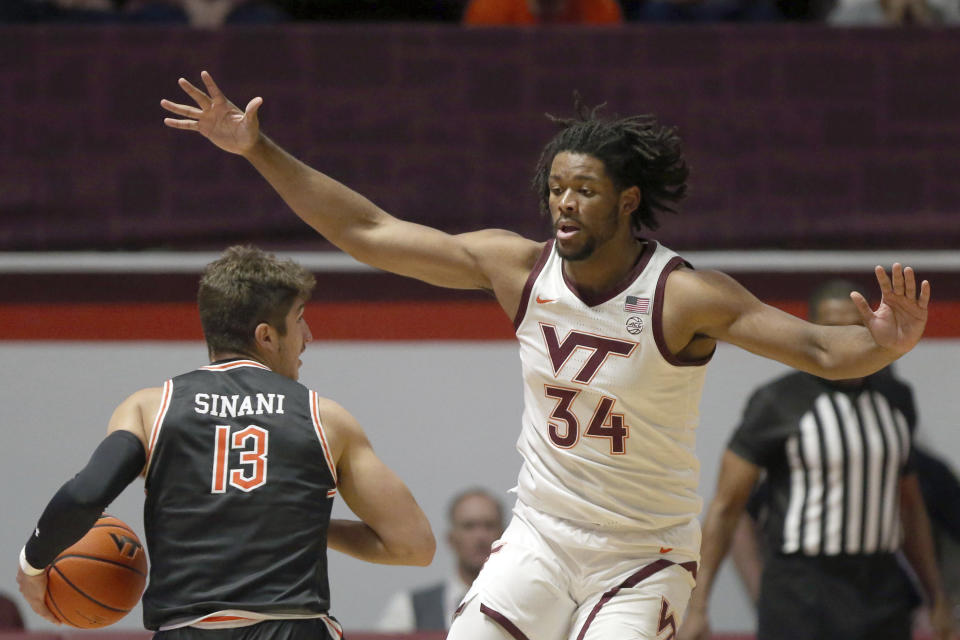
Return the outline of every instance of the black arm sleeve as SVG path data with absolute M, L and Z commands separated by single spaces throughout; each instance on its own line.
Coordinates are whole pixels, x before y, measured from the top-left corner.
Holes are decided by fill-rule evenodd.
M 25 558 L 31 566 L 38 569 L 48 566 L 58 554 L 81 538 L 93 525 L 102 512 L 140 473 L 146 463 L 146 455 L 141 441 L 129 431 L 117 430 L 108 435 L 96 449 L 85 467 L 72 479 L 65 483 L 49 502 L 40 518 L 35 531 L 25 546 Z

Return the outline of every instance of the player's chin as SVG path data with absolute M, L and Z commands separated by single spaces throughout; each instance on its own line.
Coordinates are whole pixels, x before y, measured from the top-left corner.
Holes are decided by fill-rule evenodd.
M 557 242 L 557 253 L 561 259 L 572 262 L 577 261 L 584 260 L 590 257 L 593 252 L 593 245 L 589 243 L 588 244 L 569 242 L 563 243 Z

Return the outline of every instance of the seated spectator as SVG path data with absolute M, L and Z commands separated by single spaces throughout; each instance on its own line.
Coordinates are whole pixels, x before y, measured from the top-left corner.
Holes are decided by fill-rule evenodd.
M 409 21 L 426 22 L 459 22 L 467 0 L 408 0 L 387 2 L 383 0 L 275 0 L 273 1 L 295 20 L 365 22 L 405 22 Z
M 463 24 L 474 25 L 518 25 L 555 24 L 617 24 L 623 21 L 621 9 L 616 0 L 471 0 L 467 6 L 463 19 Z
M 462 492 L 451 500 L 448 512 L 448 524 L 447 541 L 456 558 L 456 571 L 447 580 L 427 587 L 395 594 L 386 607 L 378 625 L 378 630 L 384 632 L 406 632 L 448 629 L 452 622 L 454 611 L 478 574 L 490 552 L 492 544 L 502 535 L 504 524 L 502 506 L 496 498 L 483 489 L 473 488 Z
M 94 23 L 114 22 L 120 19 L 112 0 L 0 0 L 0 22 L 25 23 L 41 22 Z
M 637 11 L 638 20 L 645 21 L 666 23 L 719 22 L 724 21 L 747 22 L 768 22 L 781 20 L 782 16 L 773 0 L 649 0 L 641 5 Z
M 944 24 L 960 24 L 960 3 L 955 0 L 838 0 L 837 4 L 827 17 L 828 23 L 837 26 L 897 26 L 913 24 L 921 25 Z
M 124 16 L 127 21 L 137 23 L 163 23 L 182 24 L 201 29 L 215 29 L 227 24 L 268 24 L 286 21 L 288 17 L 282 10 L 272 3 L 261 0 L 130 0 L 125 8 Z

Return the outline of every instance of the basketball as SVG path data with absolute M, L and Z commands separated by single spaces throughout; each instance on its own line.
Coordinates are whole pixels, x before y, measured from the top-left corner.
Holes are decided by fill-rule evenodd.
M 143 592 L 147 576 L 147 563 L 145 551 L 135 532 L 121 520 L 104 513 L 83 538 L 57 556 L 47 571 L 48 583 L 44 603 L 62 623 L 79 628 L 99 628 L 115 623 L 125 616 L 138 602 Z

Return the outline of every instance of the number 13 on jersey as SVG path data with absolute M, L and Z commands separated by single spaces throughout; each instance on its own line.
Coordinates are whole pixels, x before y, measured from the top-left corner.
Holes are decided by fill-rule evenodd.
M 215 439 L 211 493 L 224 493 L 228 485 L 246 492 L 250 492 L 266 483 L 267 473 L 268 432 L 261 427 L 250 425 L 231 434 L 230 425 L 216 425 L 215 430 Z M 239 468 L 229 468 L 229 453 L 231 449 L 241 450 L 239 458 Z

